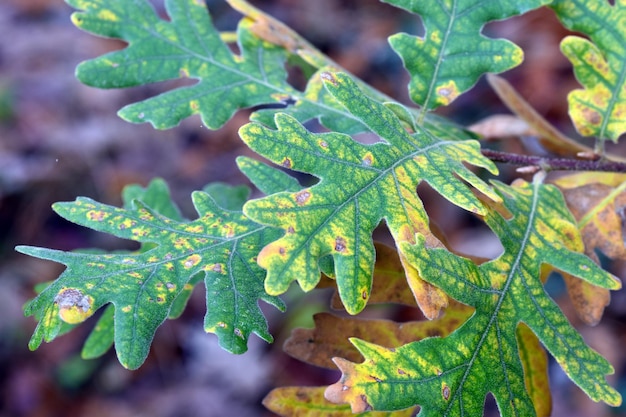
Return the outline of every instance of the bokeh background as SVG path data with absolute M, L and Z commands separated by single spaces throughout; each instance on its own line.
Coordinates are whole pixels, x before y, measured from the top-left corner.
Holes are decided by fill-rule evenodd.
M 0 417 L 149 416 L 155 417 L 272 416 L 259 403 L 271 387 L 287 385 L 323 385 L 335 382 L 340 374 L 307 366 L 286 356 L 280 348 L 292 328 L 311 325 L 311 313 L 328 310 L 329 291 L 319 291 L 304 295 L 296 287 L 285 296 L 289 315 L 266 308 L 276 342 L 269 346 L 252 335 L 248 354 L 235 357 L 219 349 L 214 336 L 203 333 L 204 289 L 199 286 L 181 320 L 168 321 L 158 330 L 149 358 L 140 370 L 131 372 L 121 367 L 112 352 L 97 360 L 84 361 L 79 357 L 82 344 L 94 320 L 32 353 L 26 347 L 36 322 L 22 315 L 22 305 L 33 296 L 33 285 L 53 279 L 62 271 L 62 266 L 21 255 L 12 250 L 18 243 L 66 250 L 88 247 L 111 249 L 130 248 L 132 244 L 72 225 L 52 213 L 51 203 L 87 196 L 109 204 L 119 205 L 122 186 L 132 183 L 147 184 L 152 177 L 163 177 L 170 185 L 174 198 L 189 218 L 193 216 L 189 194 L 210 182 L 247 183 L 233 162 L 239 154 L 251 155 L 235 133 L 248 117 L 244 110 L 218 132 L 208 131 L 195 116 L 169 131 L 156 131 L 148 125 L 132 125 L 117 118 L 116 111 L 124 105 L 164 91 L 171 83 L 123 90 L 98 90 L 80 84 L 72 75 L 78 62 L 124 46 L 122 42 L 97 38 L 76 29 L 70 22 L 71 8 L 59 0 L 1 0 L 0 5 Z M 375 0 L 269 0 L 252 2 L 297 30 L 348 70 L 396 99 L 408 104 L 407 77 L 398 58 L 387 44 L 388 35 L 402 31 L 419 34 L 422 26 L 416 17 Z M 524 64 L 504 75 L 540 113 L 569 135 L 575 135 L 567 115 L 566 94 L 577 85 L 567 60 L 558 52 L 558 42 L 566 34 L 549 10 L 538 10 L 521 17 L 486 25 L 484 33 L 513 40 L 527 52 Z M 579 324 L 557 278 L 549 280 L 555 298 L 591 345 L 602 352 L 615 366 L 617 373 L 610 382 L 626 394 L 624 359 L 626 300 L 623 291 L 616 292 L 601 324 L 592 328 Z M 445 219 L 444 228 L 455 248 L 493 256 L 500 249 L 487 229 L 425 190 L 420 191 L 433 218 Z M 555 416 L 605 416 L 626 415 L 626 409 L 612 409 L 590 402 L 551 361 L 550 372 Z M 440 112 L 467 126 L 489 115 L 508 112 L 482 79 L 473 90 Z M 240 16 L 220 0 L 208 0 L 208 4 L 219 29 L 233 30 Z M 408 309 L 373 312 L 400 320 L 416 318 L 417 313 Z M 610 267 L 619 277 L 626 277 L 624 266 L 615 262 Z M 506 150 L 523 149 L 513 140 L 501 145 Z M 503 166 L 504 178 L 512 178 L 515 172 Z

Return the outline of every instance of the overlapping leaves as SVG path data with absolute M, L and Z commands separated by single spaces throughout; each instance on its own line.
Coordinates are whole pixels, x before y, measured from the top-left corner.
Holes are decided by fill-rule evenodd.
M 510 0 L 494 2 L 483 2 L 479 0 L 424 1 L 402 0 L 383 0 L 386 2 L 421 16 L 426 32 L 423 38 L 402 33 L 390 36 L 390 42 L 395 51 L 399 54 L 412 77 L 409 87 L 411 98 L 425 109 L 430 110 L 449 103 L 473 86 L 481 75 L 487 72 L 498 73 L 519 65 L 523 59 L 523 51 L 511 42 L 500 39 L 490 39 L 481 34 L 482 27 L 488 22 L 514 16 L 549 3 L 549 0 Z
M 551 6 L 566 27 L 589 36 L 589 40 L 578 36 L 568 36 L 561 42 L 561 49 L 574 66 L 575 75 L 585 89 L 572 91 L 568 96 L 571 117 L 578 131 L 585 136 L 594 136 L 599 140 L 610 139 L 615 142 L 626 129 L 626 0 L 617 0 L 613 3 L 606 0 L 555 0 Z
M 277 238 L 281 232 L 256 224 L 245 217 L 241 211 L 233 211 L 220 207 L 210 195 L 204 192 L 195 192 L 192 197 L 199 219 L 192 221 L 178 221 L 160 214 L 141 200 L 134 200 L 126 209 L 101 204 L 87 198 L 79 198 L 74 202 L 54 204 L 55 211 L 66 219 L 95 230 L 143 243 L 142 250 L 134 253 L 115 253 L 107 254 L 66 252 L 34 247 L 17 247 L 20 252 L 65 264 L 67 268 L 63 274 L 26 306 L 26 314 L 36 316 L 40 321 L 30 344 L 35 349 L 43 340 L 50 341 L 58 335 L 63 322 L 80 323 L 107 303 L 115 307 L 114 318 L 109 307 L 88 343 L 87 356 L 95 356 L 109 346 L 113 321 L 115 346 L 120 362 L 132 370 L 143 363 L 157 327 L 170 315 L 178 315 L 193 285 L 203 278 L 207 293 L 207 311 L 204 323 L 205 330 L 217 334 L 221 347 L 234 353 L 246 352 L 248 335 L 255 333 L 268 342 L 273 340 L 257 301 L 262 300 L 282 309 L 283 301 L 265 293 L 263 289 L 264 272 L 256 263 L 257 249 Z M 243 203 L 236 193 L 223 193 L 231 197 L 228 204 L 241 207 Z
M 320 278 L 318 262 L 321 257 L 332 254 L 340 296 L 348 312 L 357 313 L 366 305 L 370 292 L 375 253 L 371 233 L 383 218 L 397 241 L 412 240 L 415 232 L 428 233 L 428 218 L 416 193 L 418 182 L 425 181 L 453 203 L 473 212 L 483 213 L 483 205 L 459 177 L 495 199 L 499 198 L 486 184 L 464 166 L 464 162 L 496 171 L 495 166 L 481 155 L 477 141 L 450 140 L 435 137 L 412 122 L 415 133 L 409 133 L 392 110 L 362 93 L 347 74 L 328 74 L 324 75 L 326 87 L 335 98 L 384 141 L 371 145 L 364 145 L 345 135 L 336 133 L 312 134 L 289 115 L 277 114 L 275 119 L 277 131 L 251 122 L 240 129 L 240 136 L 254 151 L 278 164 L 291 169 L 312 174 L 321 179 L 318 184 L 294 193 L 284 192 L 246 203 L 243 211 L 255 221 L 284 229 L 285 236 L 264 248 L 259 255 L 258 263 L 268 271 L 265 287 L 268 293 L 276 295 L 285 292 L 292 281 L 298 281 L 304 290 L 314 289 Z
M 516 330 L 520 323 L 526 324 L 555 358 L 570 378 L 594 400 L 617 406 L 621 401 L 620 395 L 606 383 L 605 376 L 613 372 L 611 365 L 596 352 L 588 347 L 544 290 L 540 278 L 540 266 L 545 263 L 597 285 L 616 290 L 621 284 L 580 252 L 582 245 L 576 224 L 557 189 L 537 182 L 516 187 L 495 184 L 511 217 L 507 219 L 494 210 L 487 213 L 486 222 L 501 240 L 506 251 L 498 258 L 478 266 L 469 260 L 452 254 L 444 249 L 428 249 L 423 247 L 423 237 L 417 245 L 402 244 L 408 260 L 416 266 L 424 278 L 438 285 L 452 297 L 476 308 L 474 315 L 450 336 L 443 338 L 430 338 L 391 350 L 356 339 L 351 340 L 365 358 L 365 362 L 356 364 L 340 359 L 335 360 L 343 373 L 342 379 L 327 390 L 326 397 L 337 402 L 350 402 L 353 411 L 402 409 L 417 404 L 422 406 L 420 415 L 452 416 L 481 415 L 485 394 L 492 392 L 503 416 L 535 415 L 532 400 L 525 388 Z

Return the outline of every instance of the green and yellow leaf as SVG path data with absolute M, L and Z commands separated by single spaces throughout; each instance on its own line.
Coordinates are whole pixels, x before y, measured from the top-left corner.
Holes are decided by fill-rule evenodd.
M 491 39 L 481 33 L 482 27 L 490 21 L 499 20 L 523 13 L 549 3 L 549 0 L 509 0 L 494 2 L 483 2 L 479 0 L 422 1 L 404 0 L 383 0 L 388 3 L 419 15 L 422 19 L 425 30 L 423 38 L 402 33 L 391 36 L 389 40 L 392 47 L 399 54 L 411 76 L 409 87 L 411 99 L 428 111 L 449 104 L 474 85 L 482 74 L 489 72 L 499 73 L 519 65 L 523 59 L 523 53 L 521 49 L 509 41 L 501 39 Z
M 481 154 L 478 142 L 435 137 L 429 131 L 420 129 L 413 133 L 408 132 L 392 110 L 362 93 L 348 75 L 326 73 L 324 77 L 327 90 L 354 115 L 383 140 L 372 145 L 361 144 L 345 134 L 335 133 L 314 134 L 306 130 L 298 121 L 287 115 L 278 113 L 275 118 L 276 130 L 254 123 L 247 124 L 240 129 L 240 136 L 255 152 L 286 168 L 311 174 L 321 179 L 318 184 L 296 192 L 283 192 L 246 203 L 243 211 L 255 221 L 283 229 L 286 235 L 264 248 L 259 255 L 259 264 L 268 271 L 265 286 L 269 294 L 277 295 L 286 291 L 292 281 L 297 281 L 305 291 L 313 289 L 320 280 L 319 260 L 328 254 L 333 257 L 339 294 L 348 312 L 354 314 L 362 310 L 370 296 L 375 254 L 372 238 L 373 229 L 384 219 L 397 242 L 413 242 L 415 233 L 431 236 L 428 226 L 428 218 L 416 193 L 416 186 L 424 180 L 454 204 L 475 213 L 484 213 L 485 209 L 467 183 L 494 199 L 500 199 L 488 186 L 466 167 L 464 163 L 486 168 L 495 173 L 495 165 Z
M 371 417 L 409 417 L 413 416 L 415 412 L 415 408 L 400 411 L 388 412 L 367 412 L 355 414 L 352 413 L 349 406 L 335 404 L 330 402 L 324 398 L 324 387 L 282 387 L 273 390 L 264 398 L 263 403 L 268 409 L 281 416 L 288 417 L 350 417 L 354 416 Z
M 266 341 L 272 341 L 263 313 L 257 303 L 262 300 L 281 309 L 285 308 L 282 301 L 265 293 L 263 289 L 264 271 L 255 263 L 258 248 L 276 239 L 280 231 L 253 223 L 239 211 L 229 211 L 219 206 L 209 194 L 197 191 L 192 196 L 199 218 L 193 221 L 178 221 L 160 214 L 138 199 L 125 208 L 111 207 L 86 198 L 79 198 L 74 202 L 54 204 L 54 210 L 64 218 L 92 229 L 142 243 L 142 250 L 131 253 L 78 253 L 23 246 L 17 248 L 20 252 L 61 263 L 68 266 L 64 273 L 26 306 L 25 313 L 40 319 L 29 347 L 37 348 L 43 340 L 50 341 L 57 337 L 63 323 L 80 323 L 104 305 L 112 305 L 99 321 L 83 353 L 88 357 L 97 356 L 109 347 L 112 333 L 119 360 L 126 367 L 134 369 L 143 364 L 156 330 L 168 316 L 180 313 L 195 283 L 203 279 L 206 287 L 207 309 L 204 324 L 205 330 L 216 334 L 222 348 L 234 353 L 246 352 L 248 336 L 253 332 Z
M 551 6 L 563 24 L 570 29 L 588 36 L 589 40 L 578 36 L 567 36 L 561 43 L 561 50 L 573 64 L 576 77 L 584 88 L 572 91 L 568 96 L 570 115 L 579 133 L 585 136 L 595 136 L 600 142 L 609 139 L 616 142 L 626 129 L 626 0 L 617 0 L 613 3 L 606 0 L 555 0 Z
M 493 209 L 486 214 L 486 222 L 501 240 L 505 250 L 501 256 L 478 266 L 469 260 L 439 248 L 424 248 L 424 237 L 419 237 L 417 245 L 401 244 L 408 260 L 416 266 L 423 278 L 437 285 L 453 298 L 476 309 L 474 314 L 456 331 L 444 338 L 430 338 L 391 349 L 353 338 L 352 342 L 365 358 L 364 363 L 356 364 L 343 359 L 334 359 L 343 374 L 341 380 L 327 389 L 325 396 L 335 403 L 350 403 L 353 411 L 374 410 L 399 410 L 419 404 L 422 408 L 419 416 L 482 415 L 485 396 L 491 392 L 495 398 L 502 416 L 535 416 L 541 407 L 532 402 L 538 397 L 526 385 L 533 380 L 533 370 L 525 370 L 520 355 L 524 357 L 526 349 L 520 349 L 518 327 L 522 323 L 529 327 L 574 382 L 594 400 L 617 406 L 621 403 L 621 395 L 606 383 L 605 376 L 615 371 L 605 358 L 587 346 L 543 288 L 540 271 L 542 264 L 549 264 L 558 269 L 586 280 L 595 285 L 611 289 L 620 289 L 620 282 L 584 255 L 571 250 L 572 244 L 582 249 L 582 242 L 575 222 L 556 187 L 536 182 L 512 187 L 493 182 L 512 217 L 506 218 Z

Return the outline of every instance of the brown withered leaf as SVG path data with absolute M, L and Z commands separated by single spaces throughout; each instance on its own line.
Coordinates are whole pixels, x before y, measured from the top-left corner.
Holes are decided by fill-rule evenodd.
M 599 260 L 595 250 L 598 250 L 611 259 L 626 259 L 626 250 L 622 228 L 622 221 L 619 213 L 626 205 L 626 174 L 578 173 L 554 181 L 560 187 L 565 197 L 568 206 L 578 223 L 585 247 L 583 252 L 599 264 Z M 610 295 L 608 290 L 593 286 L 567 274 L 563 274 L 568 291 L 580 319 L 591 326 L 598 323 L 602 316 L 604 309 L 610 301 Z
M 251 29 L 253 33 L 261 39 L 284 48 L 288 51 L 299 56 L 311 65 L 317 68 L 326 66 L 330 66 L 339 68 L 339 66 L 328 58 L 302 37 L 283 23 L 253 6 L 245 0 L 227 0 L 230 6 L 244 15 L 253 22 Z
M 324 398 L 325 387 L 281 387 L 273 390 L 264 398 L 263 405 L 273 412 L 284 417 L 351 417 L 355 416 L 380 417 L 409 417 L 413 415 L 419 407 L 413 407 L 405 410 L 389 412 L 381 411 L 352 414 L 349 404 L 334 404 Z
M 311 329 L 295 329 L 285 343 L 284 350 L 290 356 L 310 364 L 330 369 L 336 368 L 331 359 L 335 357 L 342 357 L 355 362 L 363 360 L 359 352 L 349 341 L 349 337 L 355 337 L 376 344 L 391 348 L 428 337 L 442 337 L 448 335 L 467 319 L 474 309 L 452 300 L 450 304 L 445 310 L 443 316 L 435 320 L 414 321 L 403 323 L 399 323 L 387 320 L 367 320 L 350 317 L 345 318 L 326 313 L 319 313 L 314 316 L 315 327 Z
M 527 122 L 516 116 L 504 114 L 498 114 L 489 116 L 474 124 L 468 127 L 469 130 L 479 135 L 486 140 L 507 138 L 510 137 L 537 136 L 537 133 L 531 129 Z
M 548 150 L 556 155 L 567 156 L 574 156 L 581 152 L 594 152 L 591 148 L 587 147 L 564 135 L 560 132 L 539 114 L 525 99 L 521 97 L 513 87 L 503 78 L 494 74 L 487 74 L 487 80 L 498 96 L 507 106 L 510 110 L 527 123 L 530 129 L 535 132 L 538 137 L 541 144 Z

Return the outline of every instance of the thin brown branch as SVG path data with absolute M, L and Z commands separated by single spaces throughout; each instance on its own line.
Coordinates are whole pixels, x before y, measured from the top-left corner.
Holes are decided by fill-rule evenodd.
M 525 155 L 496 151 L 488 149 L 484 149 L 480 152 L 485 156 L 495 162 L 505 163 L 525 167 L 536 167 L 546 171 L 566 170 L 567 171 L 594 171 L 611 172 L 626 173 L 626 163 L 612 161 L 604 159 L 594 160 L 535 156 Z

